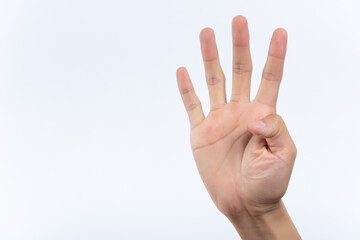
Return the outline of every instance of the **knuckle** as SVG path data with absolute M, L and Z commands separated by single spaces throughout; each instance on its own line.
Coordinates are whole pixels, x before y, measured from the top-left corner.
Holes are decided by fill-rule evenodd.
M 297 154 L 297 150 L 296 146 L 293 143 L 289 146 L 288 146 L 286 153 L 287 160 L 288 158 L 289 160 L 294 161 L 296 158 Z
M 182 96 L 187 94 L 193 91 L 194 90 L 191 86 L 191 88 L 187 88 L 180 91 L 180 93 Z
M 282 124 L 283 120 L 282 119 L 279 115 L 275 114 L 271 114 L 267 116 L 266 115 L 265 120 L 264 118 L 265 124 L 269 125 L 269 134 L 273 137 L 275 137 L 281 135 L 282 131 Z
M 283 120 L 281 116 L 276 114 L 271 114 L 267 116 L 267 118 L 273 125 L 278 126 L 282 124 L 283 122 Z
M 283 118 L 279 115 L 275 114 L 274 119 L 275 117 L 275 121 L 277 125 L 282 125 L 284 123 Z
M 295 143 L 293 146 L 292 156 L 294 160 L 295 159 L 297 155 L 297 149 Z
M 245 74 L 250 74 L 252 71 L 252 67 L 245 64 L 243 64 L 239 62 L 234 62 L 233 65 L 233 73 L 240 75 Z
M 214 76 L 209 76 L 211 77 L 207 77 L 207 84 L 210 86 L 215 85 L 221 82 L 222 81 L 220 77 Z
M 189 112 L 195 109 L 201 105 L 198 103 L 193 103 L 185 105 L 185 108 L 187 112 Z
M 223 108 L 225 104 L 215 104 L 217 105 L 212 105 L 210 108 L 210 112 L 212 112 L 220 109 Z
M 267 81 L 278 81 L 278 79 L 274 73 L 272 71 L 264 70 L 262 74 L 262 78 Z

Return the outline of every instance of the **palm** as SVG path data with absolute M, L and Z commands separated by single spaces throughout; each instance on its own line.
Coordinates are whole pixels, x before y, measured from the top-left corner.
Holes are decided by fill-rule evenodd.
M 248 173 L 256 173 L 261 165 L 251 165 L 256 155 L 253 148 L 249 144 L 253 137 L 247 130 L 247 124 L 259 120 L 269 114 L 275 113 L 275 109 L 271 107 L 254 101 L 246 103 L 230 102 L 223 108 L 210 113 L 207 118 L 192 131 L 191 136 L 193 152 L 199 171 L 210 194 L 219 208 L 226 207 L 230 205 L 232 209 L 219 209 L 224 212 L 229 211 L 242 211 L 248 200 L 243 196 L 248 196 L 251 192 L 243 192 L 247 189 L 260 189 L 267 179 L 260 179 L 256 182 L 250 181 L 252 177 L 244 173 L 244 169 Z M 244 186 L 246 185 L 258 185 L 256 186 Z M 238 204 L 234 206 L 233 202 Z M 208 142 L 210 138 L 212 141 Z
M 263 72 L 263 78 L 256 98 L 250 102 L 250 83 L 252 68 L 247 23 L 244 17 L 236 17 L 233 22 L 233 47 L 234 51 L 233 84 L 231 100 L 226 104 L 225 83 L 225 78 L 220 66 L 214 35 L 212 29 L 204 29 L 200 35 L 201 45 L 210 97 L 211 109 L 209 114 L 205 119 L 199 100 L 195 94 L 189 77 L 186 70 L 182 67 L 178 72 L 178 83 L 181 94 L 190 119 L 191 127 L 191 144 L 193 153 L 199 172 L 208 191 L 218 208 L 224 213 L 240 212 L 250 207 L 259 204 L 266 204 L 278 200 L 286 189 L 280 188 L 276 191 L 269 191 L 272 185 L 278 185 L 288 176 L 291 170 L 276 154 L 267 151 L 265 140 L 252 135 L 248 130 L 248 124 L 259 120 L 268 115 L 276 113 L 276 100 L 281 79 L 286 48 L 286 33 L 282 29 L 275 31 L 270 45 L 268 61 Z

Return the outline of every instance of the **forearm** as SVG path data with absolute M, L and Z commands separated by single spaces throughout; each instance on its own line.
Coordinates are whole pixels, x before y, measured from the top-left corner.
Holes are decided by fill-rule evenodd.
M 301 239 L 301 238 L 294 225 L 284 205 L 281 201 L 278 207 L 271 211 L 263 215 L 257 216 L 252 216 L 246 212 L 239 217 L 229 218 L 232 223 L 243 240 L 297 240 Z

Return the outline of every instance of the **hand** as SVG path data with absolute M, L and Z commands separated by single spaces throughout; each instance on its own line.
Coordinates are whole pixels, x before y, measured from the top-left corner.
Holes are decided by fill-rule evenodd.
M 262 74 L 262 80 L 257 94 L 254 100 L 250 102 L 250 85 L 252 69 L 252 62 L 250 54 L 248 25 L 246 19 L 240 15 L 233 19 L 232 26 L 233 48 L 233 67 L 232 92 L 230 100 L 227 104 L 225 89 L 225 78 L 219 62 L 218 53 L 213 30 L 208 28 L 203 29 L 200 34 L 201 47 L 210 99 L 210 113 L 205 117 L 199 100 L 195 93 L 189 76 L 186 69 L 182 67 L 177 70 L 177 79 L 180 92 L 189 117 L 191 128 L 191 147 L 201 177 L 212 199 L 219 210 L 232 220 L 246 213 L 251 216 L 260 216 L 270 212 L 281 206 L 281 199 L 286 191 L 296 155 L 296 148 L 282 119 L 276 113 L 276 105 L 279 87 L 282 78 L 284 62 L 286 52 L 287 34 L 285 30 L 280 28 L 274 31 L 269 48 L 267 61 Z

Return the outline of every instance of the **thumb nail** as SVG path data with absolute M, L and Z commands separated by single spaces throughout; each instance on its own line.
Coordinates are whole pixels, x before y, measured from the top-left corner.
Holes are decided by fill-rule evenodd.
M 251 124 L 252 129 L 253 128 L 256 129 L 261 130 L 266 128 L 266 124 L 262 121 L 258 121 Z

